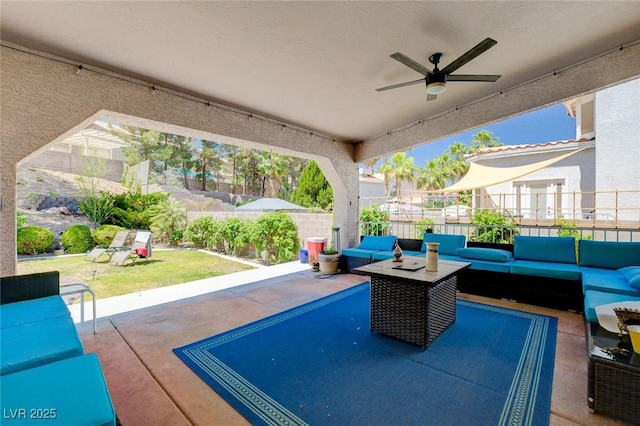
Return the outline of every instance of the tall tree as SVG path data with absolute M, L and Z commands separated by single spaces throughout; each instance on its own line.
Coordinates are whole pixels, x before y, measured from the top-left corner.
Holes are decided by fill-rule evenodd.
M 122 149 L 127 159 L 128 165 L 134 165 L 146 160 L 150 161 L 150 169 L 155 171 L 158 166 L 157 153 L 161 146 L 160 140 L 162 136 L 160 132 L 124 125 L 120 126 L 119 130 L 110 125 L 109 126 L 111 133 L 130 145 Z
M 240 171 L 240 165 L 242 157 L 240 153 L 241 148 L 233 145 L 222 144 L 219 150 L 222 156 L 223 156 L 227 159 L 226 163 L 228 167 L 228 171 L 231 176 L 232 180 L 230 187 L 232 194 L 236 194 L 237 189 L 240 185 L 241 172 Z
M 262 181 L 259 168 L 260 158 L 256 151 L 248 148 L 241 148 L 239 155 L 241 157 L 239 161 L 239 173 L 244 182 L 243 194 L 248 195 L 259 195 Z
M 194 165 L 194 139 L 178 135 L 167 135 L 167 140 L 172 149 L 171 166 L 179 169 L 183 182 L 183 186 L 185 189 L 189 189 L 189 182 L 188 180 L 189 174 Z
M 333 190 L 324 176 L 318 165 L 315 161 L 310 161 L 303 170 L 300 177 L 298 188 L 292 191 L 290 202 L 307 207 L 319 207 L 325 210 L 331 210 L 333 202 Z
M 196 153 L 197 156 L 195 168 L 197 172 L 196 178 L 201 182 L 201 190 L 206 191 L 209 178 L 213 176 L 218 172 L 222 165 L 222 163 L 219 157 L 218 152 L 219 143 L 210 141 L 202 140 L 202 146 Z

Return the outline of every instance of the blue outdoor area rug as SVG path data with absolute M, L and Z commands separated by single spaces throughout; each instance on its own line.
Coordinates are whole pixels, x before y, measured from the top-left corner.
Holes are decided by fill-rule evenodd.
M 492 425 L 547 425 L 549 421 L 557 323 L 557 318 L 531 314 L 458 300 L 456 322 L 422 351 L 419 347 L 370 331 L 369 316 L 369 283 L 363 284 L 242 327 L 173 350 L 186 364 L 252 424 L 285 425 L 323 424 L 340 425 L 424 424 L 443 425 L 477 424 Z

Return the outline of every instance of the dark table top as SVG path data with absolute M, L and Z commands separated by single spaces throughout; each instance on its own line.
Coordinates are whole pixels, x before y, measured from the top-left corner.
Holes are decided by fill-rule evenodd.
M 427 272 L 425 267 L 426 259 L 422 257 L 412 256 L 404 256 L 402 262 L 394 262 L 392 259 L 369 264 L 353 269 L 352 272 L 356 274 L 391 278 L 406 281 L 411 281 L 429 284 L 434 284 L 446 279 L 464 269 L 470 267 L 470 263 L 464 262 L 444 260 L 439 260 L 437 272 Z M 409 269 L 420 268 L 414 271 Z M 399 266 L 406 269 L 398 269 Z

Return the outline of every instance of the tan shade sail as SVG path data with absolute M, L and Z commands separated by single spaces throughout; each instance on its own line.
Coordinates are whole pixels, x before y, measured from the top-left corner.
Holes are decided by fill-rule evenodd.
M 457 192 L 488 187 L 513 180 L 549 166 L 583 150 L 581 149 L 556 157 L 531 164 L 512 167 L 494 167 L 486 166 L 475 163 L 471 163 L 468 173 L 454 184 L 445 188 L 427 192 Z

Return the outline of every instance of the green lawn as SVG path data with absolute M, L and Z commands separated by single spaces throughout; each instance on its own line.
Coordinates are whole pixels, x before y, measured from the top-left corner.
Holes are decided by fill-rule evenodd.
M 138 291 L 168 286 L 206 278 L 219 276 L 235 272 L 251 269 L 253 267 L 194 250 L 155 250 L 151 258 L 145 261 L 141 259 L 134 264 L 123 266 L 113 266 L 108 264 L 108 257 L 105 255 L 100 258 L 100 262 L 85 261 L 84 256 L 52 257 L 18 262 L 17 269 L 19 274 L 23 274 L 56 270 L 62 275 L 73 276 L 89 284 L 96 294 L 97 299 L 137 292 Z

